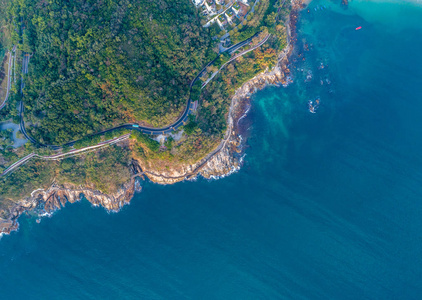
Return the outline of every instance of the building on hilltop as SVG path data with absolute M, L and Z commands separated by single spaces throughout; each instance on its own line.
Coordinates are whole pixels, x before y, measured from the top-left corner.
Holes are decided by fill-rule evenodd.
M 195 6 L 199 7 L 199 6 L 203 5 L 203 4 L 205 0 L 192 0 L 195 5 Z
M 239 12 L 241 8 L 240 4 L 237 2 L 233 4 L 232 8 L 235 14 L 238 15 Z
M 225 13 L 227 20 L 230 24 L 232 24 L 232 20 L 235 14 L 234 13 L 232 9 L 230 9 L 225 12 Z
M 250 8 L 250 7 L 246 5 L 242 2 L 239 1 L 238 3 L 237 1 L 235 5 L 233 5 L 233 9 L 238 17 L 240 18 L 244 18 L 247 14 Z M 236 4 L 236 8 L 235 6 Z
M 226 17 L 225 19 L 223 15 L 219 15 L 217 18 L 217 22 L 221 29 L 224 29 L 224 25 L 228 24 L 227 23 Z
M 210 15 L 216 14 L 217 13 L 215 5 L 216 4 L 212 1 L 214 0 L 205 0 L 204 3 L 205 6 Z
M 206 0 L 192 0 L 193 4 L 195 4 L 196 6 L 200 6 L 205 3 L 203 2 Z

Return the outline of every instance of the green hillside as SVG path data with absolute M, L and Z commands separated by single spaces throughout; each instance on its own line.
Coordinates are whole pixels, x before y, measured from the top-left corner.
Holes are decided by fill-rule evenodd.
M 44 1 L 20 0 L 13 3 L 8 10 L 10 16 L 9 23 L 23 21 L 22 50 L 32 54 L 25 92 L 26 122 L 35 126 L 28 127 L 29 134 L 44 143 L 61 144 L 121 123 L 138 121 L 155 126 L 167 125 L 174 121 L 183 109 L 188 97 L 189 84 L 206 62 L 212 59 L 211 42 L 207 29 L 201 28 L 196 10 L 190 0 L 157 1 L 139 0 L 62 0 Z

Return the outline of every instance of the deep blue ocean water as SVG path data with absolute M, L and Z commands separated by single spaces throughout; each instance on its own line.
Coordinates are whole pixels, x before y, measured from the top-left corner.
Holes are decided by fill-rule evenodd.
M 135 196 L 131 204 L 116 214 L 109 214 L 101 208 L 93 208 L 85 201 L 70 205 L 38 224 L 30 217 L 20 217 L 20 231 L 0 240 L 0 299 L 322 299 L 422 299 L 422 20 L 422 6 L 410 1 L 352 1 L 348 10 L 341 9 L 336 1 L 315 1 L 302 13 L 299 25 L 299 50 L 307 43 L 309 47 L 292 67 L 295 83 L 287 88 L 268 88 L 255 95 L 250 116 L 252 123 L 244 167 L 237 173 L 217 181 L 200 180 L 167 186 L 145 183 L 143 192 Z M 321 104 L 314 115 L 308 111 L 307 102 L 320 97 Z M 312 70 L 313 80 L 305 82 L 307 72 Z

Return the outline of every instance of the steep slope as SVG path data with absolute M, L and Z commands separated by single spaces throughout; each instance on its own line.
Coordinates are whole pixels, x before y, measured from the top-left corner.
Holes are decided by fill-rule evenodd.
M 29 133 L 42 142 L 60 144 L 115 125 L 127 122 L 141 122 L 155 126 L 165 125 L 174 121 L 183 109 L 188 96 L 190 82 L 212 55 L 210 38 L 207 29 L 201 28 L 195 7 L 187 0 L 158 1 L 138 0 L 133 1 L 125 0 L 83 0 L 68 1 L 64 0 L 44 1 L 23 0 L 14 2 L 10 10 L 15 22 L 23 19 L 22 49 L 32 55 L 24 96 L 26 111 L 25 118 L 29 125 Z

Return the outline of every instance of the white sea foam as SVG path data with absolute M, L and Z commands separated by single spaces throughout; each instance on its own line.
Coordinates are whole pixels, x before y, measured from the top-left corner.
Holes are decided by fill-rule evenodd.
M 38 217 L 42 218 L 45 217 L 52 217 L 54 212 L 54 211 L 52 212 L 46 212 L 40 213 L 39 212 Z
M 187 180 L 193 182 L 199 181 L 198 180 L 198 176 L 194 175 L 196 176 L 192 176 L 192 177 Z
M 237 124 L 239 124 L 240 120 L 241 120 L 246 117 L 251 108 L 251 104 L 250 106 L 249 104 L 247 109 L 242 116 L 238 119 Z
M 234 173 L 238 172 L 240 170 L 243 163 L 244 159 L 246 155 L 245 153 L 239 160 L 239 163 L 237 167 L 233 166 L 231 168 L 228 172 L 224 174 L 219 176 L 211 175 L 209 178 L 209 180 L 217 180 L 222 179 L 231 175 Z

